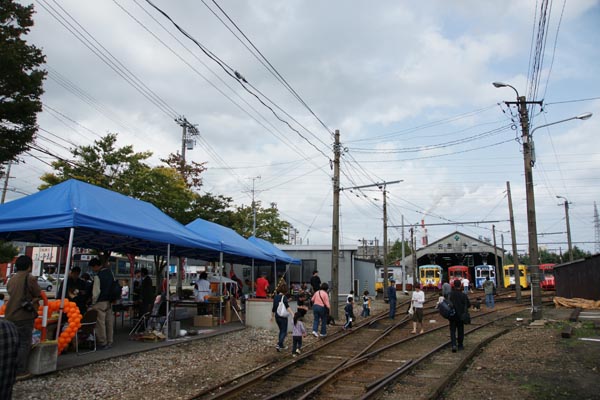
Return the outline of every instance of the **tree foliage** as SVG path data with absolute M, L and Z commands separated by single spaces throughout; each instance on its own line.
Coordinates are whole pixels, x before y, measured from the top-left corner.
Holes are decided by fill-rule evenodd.
M 388 251 L 386 263 L 389 265 L 393 263 L 397 260 L 402 260 L 402 242 L 397 239 Z M 405 257 L 412 254 L 409 242 L 405 240 L 404 243 L 404 253 Z
M 273 243 L 283 244 L 288 233 L 288 229 L 290 225 L 287 221 L 281 220 L 276 203 L 271 203 L 269 208 L 262 208 L 260 202 L 256 202 L 256 232 L 255 236 L 264 239 Z M 254 221 L 252 206 L 241 205 L 236 208 L 232 228 L 242 236 L 249 237 L 253 235 L 253 219 Z
M 29 143 L 33 141 L 37 128 L 37 114 L 42 108 L 40 97 L 43 93 L 42 83 L 47 73 L 38 67 L 45 62 L 45 57 L 40 50 L 26 42 L 22 37 L 28 33 L 32 24 L 33 5 L 24 6 L 11 0 L 0 0 L 0 164 L 13 160 L 28 148 Z
M 0 241 L 0 263 L 5 263 L 12 262 L 12 261 L 18 254 L 18 248 L 13 245 L 10 243 Z

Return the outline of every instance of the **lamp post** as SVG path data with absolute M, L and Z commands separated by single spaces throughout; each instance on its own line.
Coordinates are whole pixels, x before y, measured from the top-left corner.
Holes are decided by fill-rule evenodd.
M 538 101 L 526 101 L 525 96 L 520 96 L 516 88 L 511 85 L 500 82 L 493 82 L 493 86 L 497 88 L 506 87 L 512 88 L 515 92 L 517 96 L 517 102 L 505 102 L 507 105 L 516 104 L 518 108 L 522 132 L 522 138 L 524 162 L 528 229 L 528 239 L 530 263 L 529 270 L 531 275 L 532 297 L 532 320 L 538 320 L 542 318 L 541 290 L 539 283 L 539 261 L 537 233 L 535 203 L 532 170 L 534 164 L 532 151 L 533 147 L 532 135 L 537 129 L 564 122 L 575 119 L 586 119 L 590 118 L 592 114 L 588 113 L 547 124 L 542 125 L 535 128 L 529 133 L 529 121 L 527 109 L 527 104 L 542 104 Z M 519 283 L 517 274 L 518 266 L 515 266 L 515 284 Z
M 565 215 L 566 221 L 567 235 L 568 245 L 569 257 L 569 261 L 573 261 L 572 243 L 571 240 L 570 224 L 569 219 L 569 203 L 567 199 L 565 197 L 561 196 L 556 196 L 556 198 L 563 199 L 564 201 Z

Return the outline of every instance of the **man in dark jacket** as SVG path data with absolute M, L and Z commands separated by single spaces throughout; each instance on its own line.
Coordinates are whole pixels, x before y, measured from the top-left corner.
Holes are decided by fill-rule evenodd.
M 41 299 L 41 290 L 37 282 L 37 278 L 31 275 L 33 263 L 30 257 L 24 255 L 17 258 L 15 263 L 16 273 L 9 281 L 7 285 L 7 291 L 10 297 L 6 307 L 5 316 L 6 320 L 11 321 L 17 328 L 19 336 L 19 346 L 17 360 L 17 375 L 28 375 L 28 359 L 31 348 L 32 340 L 32 334 L 34 322 L 38 315 L 39 300 Z
M 397 301 L 397 297 L 395 280 L 394 278 L 390 278 L 390 284 L 387 289 L 388 289 L 389 313 L 389 317 L 390 319 L 394 319 L 395 317 Z
M 313 294 L 320 290 L 321 282 L 321 280 L 318 274 L 318 270 L 314 270 L 310 282 L 312 288 L 312 292 Z
M 141 271 L 142 280 L 141 281 L 141 292 L 140 290 L 142 304 L 141 309 L 142 315 L 148 312 L 152 312 L 152 310 L 155 298 L 155 291 L 152 283 L 152 279 L 149 275 L 148 268 L 142 268 Z
M 93 258 L 88 264 L 96 274 L 94 278 L 92 301 L 92 308 L 98 312 L 96 330 L 98 346 L 98 350 L 111 349 L 113 342 L 113 336 L 114 316 L 112 310 L 112 305 L 110 299 L 110 294 L 114 278 L 112 271 L 97 258 Z
M 463 350 L 464 330 L 464 324 L 461 317 L 470 307 L 470 302 L 466 294 L 461 291 L 461 284 L 460 280 L 454 280 L 453 289 L 449 296 L 449 300 L 452 304 L 456 312 L 454 316 L 449 319 L 452 352 L 456 352 L 457 350 Z

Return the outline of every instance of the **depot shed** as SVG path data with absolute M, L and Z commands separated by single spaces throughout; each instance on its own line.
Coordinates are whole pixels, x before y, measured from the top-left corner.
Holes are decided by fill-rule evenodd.
M 600 254 L 567 263 L 555 266 L 554 269 L 556 289 L 556 296 L 568 298 L 580 298 L 592 300 L 600 300 Z

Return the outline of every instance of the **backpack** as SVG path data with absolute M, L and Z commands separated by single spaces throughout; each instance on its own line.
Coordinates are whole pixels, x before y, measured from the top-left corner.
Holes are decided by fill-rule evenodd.
M 456 314 L 456 311 L 451 301 L 444 299 L 437 306 L 439 312 L 441 316 L 447 319 L 453 318 Z
M 118 280 L 114 279 L 112 283 L 109 294 L 109 301 L 115 301 L 120 299 L 121 297 L 122 292 L 122 288 Z

